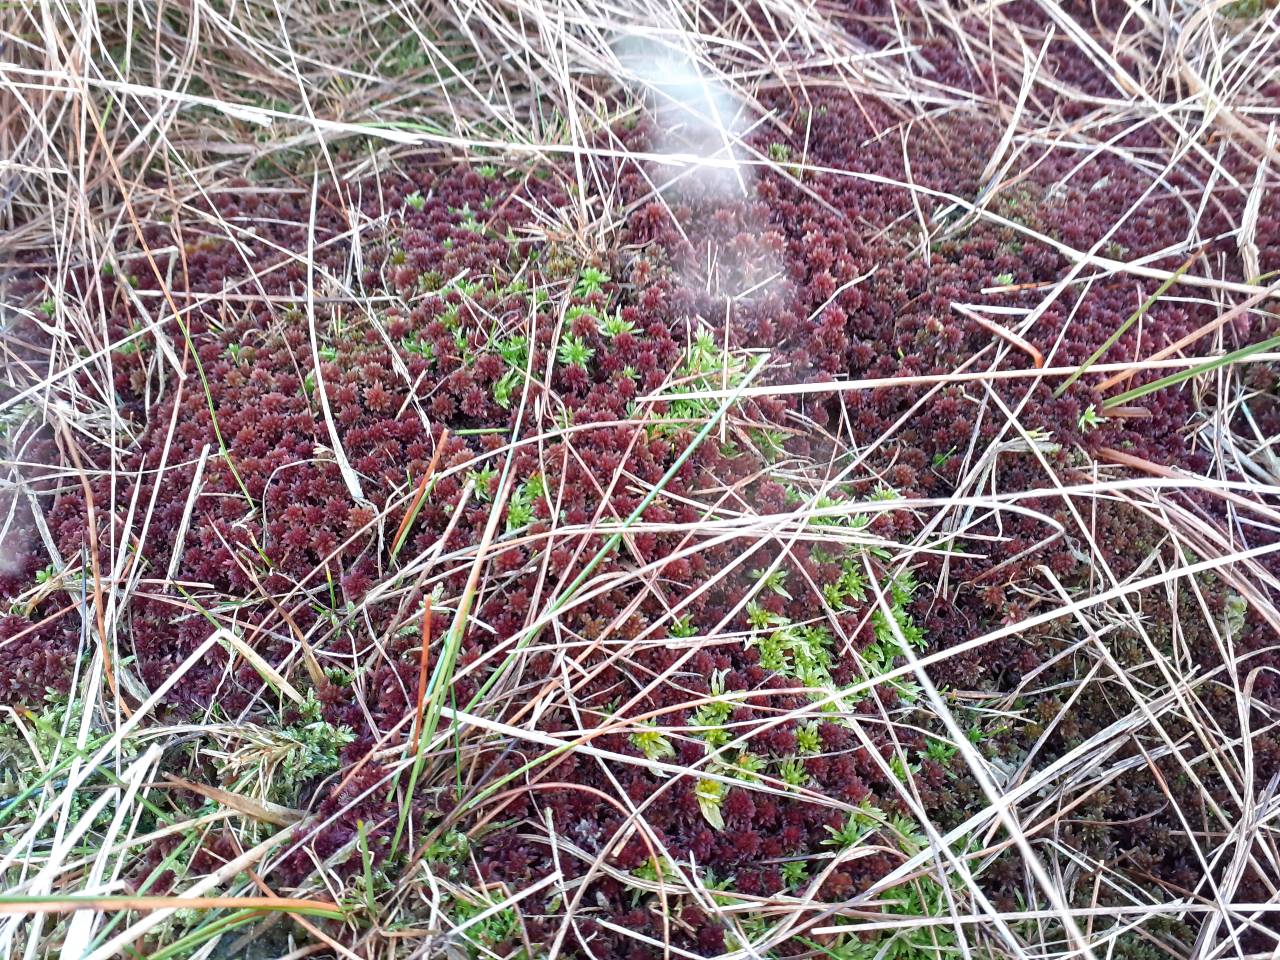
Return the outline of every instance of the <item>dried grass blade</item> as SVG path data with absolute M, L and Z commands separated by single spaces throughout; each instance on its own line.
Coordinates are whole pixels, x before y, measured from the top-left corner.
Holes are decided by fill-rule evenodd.
M 165 780 L 177 787 L 195 793 L 231 809 L 250 818 L 280 826 L 287 826 L 305 817 L 305 811 L 265 801 L 258 801 L 242 795 L 216 787 L 197 783 L 172 775 L 166 775 Z

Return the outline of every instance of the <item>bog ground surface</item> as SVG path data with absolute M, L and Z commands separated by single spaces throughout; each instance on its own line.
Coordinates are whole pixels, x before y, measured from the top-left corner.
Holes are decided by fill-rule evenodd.
M 858 960 L 1273 957 L 1280 948 L 1280 460 L 1280 178 L 1280 9 L 1268 2 L 723 3 L 478 0 L 474 4 L 49 2 L 0 10 L 2 547 L 0 566 L 0 955 L 27 958 L 800 958 Z

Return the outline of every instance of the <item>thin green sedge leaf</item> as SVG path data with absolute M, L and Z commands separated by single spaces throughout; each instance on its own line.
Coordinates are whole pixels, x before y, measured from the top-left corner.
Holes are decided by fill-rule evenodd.
M 567 604 L 595 570 L 620 544 L 626 532 L 662 492 L 737 400 L 768 360 L 762 356 L 759 361 L 747 374 L 731 395 L 725 398 L 715 413 L 711 416 L 668 470 L 602 546 L 563 593 L 551 602 L 540 626 L 522 639 L 467 704 L 466 710 L 472 711 L 525 647 L 536 640 L 551 618 Z
M 1164 281 L 1151 296 L 1120 325 L 1096 351 L 1055 389 L 1053 396 L 1058 398 L 1091 367 L 1120 339 L 1127 330 L 1150 310 L 1154 305 L 1188 270 L 1198 255 L 1198 253 L 1189 258 L 1169 277 Z
M 192 956 L 196 948 L 223 934 L 244 926 L 259 918 L 259 912 L 254 910 L 241 910 L 213 920 L 205 924 L 149 956 L 148 960 L 175 960 L 175 958 Z
M 1104 401 L 1102 405 L 1104 410 L 1129 402 L 1170 386 L 1175 386 L 1202 374 L 1214 371 L 1258 353 L 1264 352 L 1280 346 L 1280 335 L 1269 339 L 1237 350 L 1225 355 L 1119 394 Z
M 425 762 L 428 746 L 434 738 L 441 712 L 442 700 L 441 691 L 451 687 L 453 674 L 472 605 L 477 592 L 485 554 L 497 531 L 498 521 L 511 490 L 510 457 L 503 470 L 500 489 L 492 504 L 488 520 L 478 548 L 468 581 L 460 598 L 457 610 L 432 674 L 426 693 L 426 711 L 418 737 L 416 753 L 408 786 L 408 798 L 412 797 Z M 402 804 L 389 855 L 396 854 L 412 803 L 406 801 Z M 473 483 L 469 481 L 464 488 L 460 502 L 466 502 L 473 489 Z
M 591 573 L 621 541 L 625 532 L 663 490 L 730 409 L 767 361 L 763 356 L 758 364 L 745 376 L 732 395 L 726 397 L 716 412 L 704 425 L 669 469 L 568 587 L 548 608 L 548 617 L 567 604 Z M 503 787 L 506 783 L 541 764 L 553 759 L 573 748 L 577 743 L 570 741 L 549 751 L 489 785 L 472 797 L 468 807 L 473 808 Z M 545 627 L 545 623 L 523 639 L 466 706 L 466 710 L 471 711 L 508 667 L 523 648 L 534 641 Z
M 443 706 L 441 689 L 451 689 L 453 673 L 472 602 L 477 591 L 483 558 L 497 531 L 499 519 L 513 488 L 513 454 L 508 452 L 499 478 L 497 493 L 490 507 L 490 513 L 467 584 L 459 601 L 457 610 L 427 690 L 428 708 L 416 735 L 416 752 L 408 786 L 408 798 L 412 797 L 425 762 L 428 746 L 433 740 Z M 395 855 L 411 808 L 411 801 L 402 804 L 389 852 L 390 857 Z M 522 394 L 514 422 L 519 423 L 523 419 L 529 395 L 527 388 Z M 458 508 L 462 509 L 471 492 L 472 486 L 470 482 L 463 489 Z M 526 361 L 526 384 L 531 376 L 533 355 L 531 351 Z M 400 785 L 398 771 L 389 795 L 393 795 Z

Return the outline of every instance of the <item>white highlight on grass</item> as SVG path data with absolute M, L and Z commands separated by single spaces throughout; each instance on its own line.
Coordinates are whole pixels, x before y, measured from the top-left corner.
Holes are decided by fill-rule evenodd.
M 613 46 L 624 76 L 634 85 L 634 92 L 647 102 L 652 121 L 651 162 L 641 161 L 655 185 L 656 194 L 670 207 L 687 207 L 689 217 L 705 218 L 722 207 L 747 221 L 741 223 L 744 233 L 759 238 L 769 227 L 740 203 L 753 197 L 761 158 L 743 139 L 760 121 L 744 98 L 720 82 L 684 46 L 643 35 L 625 35 Z M 777 256 L 755 243 L 719 245 L 695 251 L 694 262 L 678 268 L 687 286 L 704 288 L 735 300 L 747 300 L 765 293 L 783 273 Z M 672 211 L 681 229 L 680 215 Z
M 623 38 L 613 47 L 626 75 L 648 96 L 657 131 L 653 148 L 658 154 L 690 156 L 710 162 L 694 164 L 690 172 L 672 182 L 671 187 L 678 194 L 692 189 L 735 198 L 748 197 L 754 177 L 751 169 L 742 167 L 739 143 L 747 128 L 745 107 L 741 100 L 707 75 L 687 50 L 645 36 L 631 35 Z

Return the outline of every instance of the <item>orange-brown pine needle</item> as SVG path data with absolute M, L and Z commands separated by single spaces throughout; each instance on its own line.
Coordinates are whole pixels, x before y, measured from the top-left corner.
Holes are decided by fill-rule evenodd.
M 416 490 L 414 498 L 404 516 L 392 542 L 394 551 L 399 549 L 413 519 L 416 515 L 426 494 L 428 484 L 436 469 L 448 438 L 448 431 L 446 427 L 442 432 L 432 456 Z
M 1044 368 L 1044 359 L 1040 350 L 1020 335 L 975 313 L 968 313 L 971 318 L 991 333 L 1005 340 L 1018 349 L 1026 353 L 1032 360 L 1036 369 Z
M 100 650 L 103 660 L 104 675 L 115 702 L 127 718 L 132 714 L 131 709 L 121 696 L 116 680 L 111 652 L 106 631 L 101 573 L 98 554 L 97 521 L 94 496 L 76 447 L 74 438 L 65 430 L 65 447 L 74 463 L 85 498 L 88 540 L 88 550 L 93 587 L 93 606 Z
M 412 743 L 415 754 L 418 748 L 422 730 L 425 705 L 432 610 L 431 599 L 429 595 L 426 599 L 422 625 L 419 677 L 418 681 L 416 713 Z

